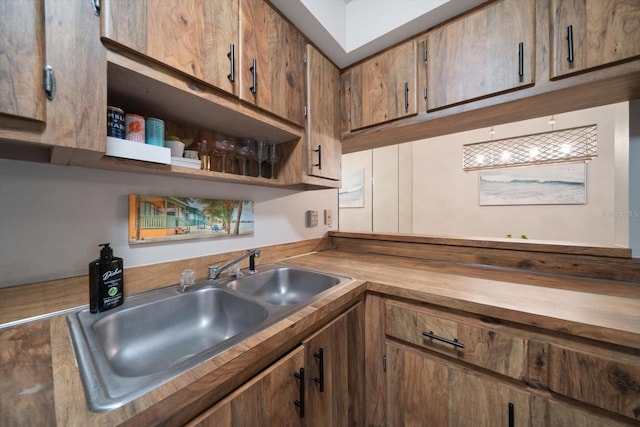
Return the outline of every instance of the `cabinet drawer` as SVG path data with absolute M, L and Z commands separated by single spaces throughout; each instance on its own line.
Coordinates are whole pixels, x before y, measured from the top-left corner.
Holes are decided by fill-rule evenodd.
M 461 316 L 443 315 L 437 311 L 425 308 L 388 300 L 385 304 L 386 318 L 386 334 L 406 342 L 440 353 L 448 355 L 489 370 L 518 379 L 524 379 L 526 371 L 526 362 L 527 340 L 507 332 L 501 327 Z
M 592 351 L 571 348 L 553 344 L 549 344 L 549 389 L 555 392 L 623 415 L 636 420 L 640 420 L 640 357 L 618 352 Z

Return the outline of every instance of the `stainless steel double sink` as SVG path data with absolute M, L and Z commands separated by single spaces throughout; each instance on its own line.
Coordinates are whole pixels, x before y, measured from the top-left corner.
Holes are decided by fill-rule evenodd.
M 98 412 L 110 411 L 123 405 L 284 318 L 319 298 L 331 288 L 351 282 L 350 278 L 276 264 L 261 267 L 258 273 L 240 278 L 225 278 L 200 282 L 180 292 L 177 285 L 128 297 L 121 307 L 94 315 L 86 309 L 71 313 L 67 318 L 73 344 L 90 410 Z

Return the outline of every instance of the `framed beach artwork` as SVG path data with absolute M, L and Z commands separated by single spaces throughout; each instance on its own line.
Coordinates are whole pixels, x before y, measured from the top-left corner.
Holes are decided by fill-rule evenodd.
M 479 172 L 479 205 L 484 206 L 509 205 L 563 205 L 586 204 L 586 163 L 558 163 L 554 164 L 489 170 Z
M 207 238 L 225 238 L 254 235 L 254 201 L 203 199 L 182 197 L 143 195 L 129 195 L 129 244 L 136 244 Z
M 342 174 L 342 186 L 339 190 L 339 208 L 364 208 L 364 169 L 356 169 L 354 170 L 344 170 Z

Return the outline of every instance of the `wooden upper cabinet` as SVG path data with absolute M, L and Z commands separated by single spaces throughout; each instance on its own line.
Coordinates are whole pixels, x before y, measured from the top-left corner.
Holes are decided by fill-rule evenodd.
M 309 158 L 308 162 L 310 175 L 336 180 L 341 180 L 341 168 L 340 115 L 340 76 L 338 68 L 311 45 L 307 45 L 307 121 L 306 126 Z
M 349 69 L 350 77 L 348 84 L 349 108 L 349 130 L 353 131 L 362 128 L 413 115 L 417 113 L 417 105 L 416 58 L 417 52 L 415 40 L 410 40 L 381 53 Z
M 580 72 L 594 68 L 618 63 L 640 57 L 640 2 L 636 0 L 551 0 L 551 26 L 552 32 L 551 79 Z
M 36 1 L 4 1 L 0 2 L 0 73 L 0 118 L 2 127 L 7 123 L 16 119 L 25 119 L 41 122 L 45 122 L 46 104 L 46 99 L 43 87 L 43 71 L 45 64 L 45 51 L 44 0 Z
M 530 86 L 534 83 L 535 23 L 534 0 L 500 0 L 463 16 L 428 33 L 427 59 L 428 109 L 433 110 L 482 98 Z
M 239 95 L 241 99 L 301 126 L 305 126 L 304 107 L 305 67 L 304 61 L 305 43 L 303 35 L 263 0 L 240 0 L 240 53 L 239 74 L 240 80 Z
M 164 0 L 160 2 L 148 0 L 103 0 L 102 10 L 102 38 L 139 53 L 181 72 L 210 84 L 229 93 L 235 93 L 235 82 L 237 75 L 238 37 L 238 0 L 195 0 L 191 1 L 179 0 Z

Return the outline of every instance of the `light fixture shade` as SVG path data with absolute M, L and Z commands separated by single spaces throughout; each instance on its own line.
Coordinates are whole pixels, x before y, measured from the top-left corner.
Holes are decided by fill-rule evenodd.
M 467 171 L 474 170 L 526 165 L 564 162 L 587 161 L 597 156 L 597 125 L 566 129 L 510 138 L 463 145 L 463 170 Z

